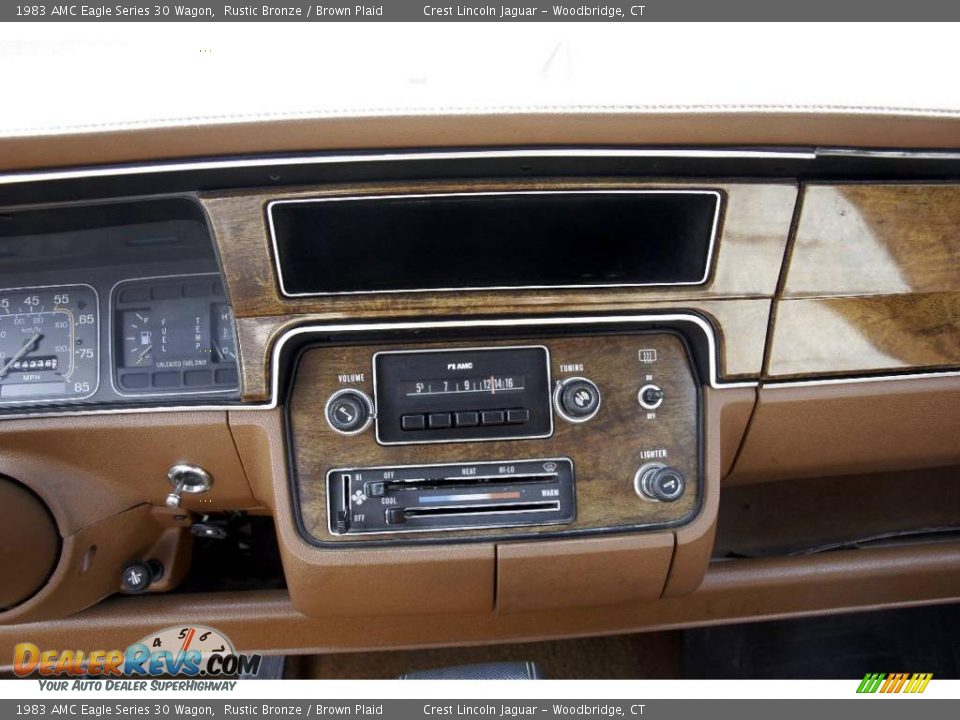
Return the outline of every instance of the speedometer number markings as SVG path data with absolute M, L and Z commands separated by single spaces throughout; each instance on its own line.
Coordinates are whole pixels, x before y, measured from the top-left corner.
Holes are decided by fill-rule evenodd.
M 45 288 L 0 290 L 0 406 L 60 400 L 84 399 L 95 393 L 99 382 L 99 316 L 96 292 L 90 286 L 79 285 Z

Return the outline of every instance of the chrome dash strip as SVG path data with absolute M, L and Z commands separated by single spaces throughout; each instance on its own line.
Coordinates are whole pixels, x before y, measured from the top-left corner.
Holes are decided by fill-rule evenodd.
M 870 384 L 868 383 L 948 378 L 953 377 L 960 377 L 960 371 L 954 370 L 945 371 L 907 372 L 900 374 L 867 375 L 862 376 L 827 378 L 808 380 L 787 380 L 783 381 L 767 380 L 762 383 L 762 388 L 773 390 L 818 386 Z
M 818 156 L 812 151 L 783 150 L 619 148 L 604 149 L 584 148 L 520 149 L 398 152 L 359 152 L 355 154 L 321 154 L 233 159 L 166 162 L 40 171 L 13 172 L 0 175 L 0 185 L 162 173 L 190 172 L 283 166 L 329 165 L 351 163 L 389 163 L 411 161 L 548 158 L 638 158 L 793 160 L 812 161 Z

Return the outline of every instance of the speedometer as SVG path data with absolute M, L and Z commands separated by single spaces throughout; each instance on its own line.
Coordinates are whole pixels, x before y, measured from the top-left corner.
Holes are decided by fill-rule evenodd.
M 80 400 L 91 396 L 96 392 L 99 382 L 99 318 L 98 297 L 94 288 L 88 285 L 65 286 L 0 290 L 0 405 L 25 404 L 41 401 Z

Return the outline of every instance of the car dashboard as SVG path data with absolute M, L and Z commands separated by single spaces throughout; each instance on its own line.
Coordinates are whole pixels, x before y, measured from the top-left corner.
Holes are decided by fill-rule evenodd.
M 69 637 L 76 646 L 125 640 L 186 617 L 227 631 L 238 647 L 272 653 L 506 642 L 711 624 L 953 600 L 960 596 L 959 446 L 960 354 L 960 157 L 952 150 L 809 145 L 583 145 L 572 122 L 564 144 L 274 152 L 247 142 L 245 154 L 8 171 L 0 180 L 0 565 L 0 637 Z

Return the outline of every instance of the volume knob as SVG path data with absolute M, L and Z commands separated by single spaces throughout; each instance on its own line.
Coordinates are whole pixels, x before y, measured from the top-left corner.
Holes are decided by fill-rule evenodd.
M 373 413 L 373 403 L 365 393 L 354 389 L 345 389 L 336 392 L 328 399 L 325 410 L 326 420 L 333 430 L 344 435 L 355 435 L 365 430 L 372 421 Z

